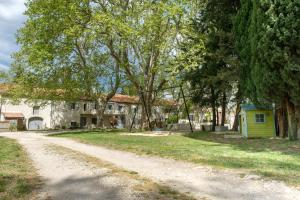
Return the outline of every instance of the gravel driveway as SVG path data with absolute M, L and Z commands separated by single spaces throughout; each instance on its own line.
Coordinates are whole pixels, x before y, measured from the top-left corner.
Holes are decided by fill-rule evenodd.
M 155 157 L 141 156 L 131 153 L 108 149 L 80 143 L 69 139 L 48 137 L 36 134 L 26 133 L 1 133 L 0 135 L 16 139 L 27 149 L 38 168 L 42 177 L 46 178 L 50 192 L 58 199 L 130 199 L 142 198 L 130 189 L 130 184 L 111 176 L 104 176 L 105 170 L 96 170 L 70 159 L 66 159 L 64 156 L 47 151 L 44 145 L 57 145 L 71 149 L 100 159 L 111 163 L 120 168 L 136 172 L 140 175 L 149 178 L 153 181 L 167 185 L 174 189 L 183 193 L 188 193 L 199 199 L 208 198 L 206 199 L 255 200 L 300 200 L 300 191 L 277 181 L 268 181 L 254 175 L 241 176 L 240 174 L 227 170 L 215 170 L 215 169 L 177 161 Z

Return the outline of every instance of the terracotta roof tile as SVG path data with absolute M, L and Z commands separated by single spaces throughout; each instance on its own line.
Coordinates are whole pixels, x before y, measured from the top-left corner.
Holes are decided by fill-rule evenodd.
M 119 94 L 117 94 L 109 101 L 119 103 L 137 104 L 139 103 L 139 97 L 135 96 L 131 96 Z M 154 104 L 154 105 L 169 106 L 175 106 L 177 105 L 176 101 L 172 100 L 162 99 L 158 99 Z
M 138 104 L 139 102 L 139 97 L 135 96 L 124 95 L 120 94 L 115 94 L 115 96 L 110 100 L 111 102 L 133 104 Z M 176 101 L 173 100 L 159 99 L 154 103 L 156 105 L 171 106 L 177 105 Z M 11 84 L 0 84 L 0 94 L 3 93 L 7 92 L 13 85 Z M 89 98 L 87 97 L 82 97 L 81 100 L 89 100 Z M 61 90 L 60 91 L 61 93 Z
M 4 117 L 7 118 L 24 118 L 24 115 L 21 113 L 3 113 Z
M 131 96 L 119 94 L 117 94 L 109 101 L 113 102 L 122 103 L 137 104 L 139 100 L 139 98 L 135 96 Z
M 0 84 L 0 94 L 2 94 L 8 92 L 9 90 L 12 86 L 11 84 Z

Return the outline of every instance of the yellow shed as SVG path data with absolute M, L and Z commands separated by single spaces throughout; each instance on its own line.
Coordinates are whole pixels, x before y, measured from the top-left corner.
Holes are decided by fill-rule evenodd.
M 268 138 L 272 137 L 276 135 L 275 126 L 275 122 L 274 113 L 272 107 L 273 106 L 256 106 L 252 104 L 243 104 L 242 106 L 241 104 L 240 121 L 240 131 L 243 137 L 248 138 Z

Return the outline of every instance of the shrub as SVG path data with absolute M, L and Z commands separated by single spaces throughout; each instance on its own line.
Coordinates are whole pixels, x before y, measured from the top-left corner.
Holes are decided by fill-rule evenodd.
M 13 124 L 12 123 L 9 127 L 9 130 L 12 131 L 17 131 L 17 125 Z
M 176 115 L 172 115 L 168 117 L 170 118 L 167 119 L 167 124 L 173 124 L 178 123 L 178 116 Z

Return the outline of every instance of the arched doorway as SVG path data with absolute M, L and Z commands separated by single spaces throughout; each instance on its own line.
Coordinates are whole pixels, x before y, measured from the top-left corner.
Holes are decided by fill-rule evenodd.
M 43 128 L 43 119 L 39 117 L 33 117 L 29 119 L 28 126 L 28 130 L 39 130 Z

